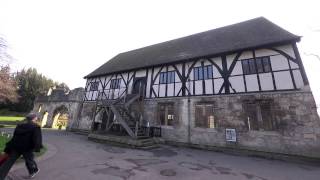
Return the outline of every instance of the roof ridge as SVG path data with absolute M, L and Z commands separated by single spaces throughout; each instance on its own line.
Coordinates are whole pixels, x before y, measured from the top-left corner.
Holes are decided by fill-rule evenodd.
M 124 71 L 146 67 L 156 66 L 160 64 L 165 64 L 201 57 L 236 51 L 237 50 L 258 47 L 264 45 L 287 42 L 296 42 L 300 40 L 300 36 L 297 36 L 291 33 L 270 21 L 264 17 L 259 17 L 236 23 L 201 32 L 151 45 L 120 53 L 88 75 L 84 78 L 92 77 Z

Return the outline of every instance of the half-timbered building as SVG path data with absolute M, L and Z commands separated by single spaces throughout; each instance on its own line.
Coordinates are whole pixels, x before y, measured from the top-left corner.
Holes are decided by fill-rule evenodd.
M 119 54 L 86 76 L 85 94 L 81 117 L 78 123 L 78 128 L 89 129 L 95 134 L 121 133 L 136 139 L 152 136 L 160 136 L 168 143 L 179 143 L 199 147 L 244 149 L 257 151 L 281 153 L 296 155 L 320 157 L 320 124 L 312 94 L 296 43 L 300 41 L 300 37 L 289 32 L 262 17 L 243 22 L 130 51 Z

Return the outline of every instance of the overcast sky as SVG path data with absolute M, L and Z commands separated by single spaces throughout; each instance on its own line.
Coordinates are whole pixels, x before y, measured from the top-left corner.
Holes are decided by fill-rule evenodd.
M 34 67 L 41 73 L 57 81 L 64 82 L 74 88 L 86 85 L 83 77 L 119 53 L 208 30 L 258 17 L 263 16 L 294 34 L 303 36 L 298 46 L 313 90 L 319 105 L 320 101 L 320 85 L 319 81 L 320 61 L 314 56 L 305 56 L 311 53 L 320 55 L 320 2 L 307 0 L 301 1 L 281 1 L 277 0 L 259 1 L 236 0 L 232 1 L 196 0 L 192 1 L 184 0 L 126 0 L 20 0 L 0 0 L 0 35 L 9 42 L 11 55 L 16 59 L 11 66 L 16 70 L 23 68 Z

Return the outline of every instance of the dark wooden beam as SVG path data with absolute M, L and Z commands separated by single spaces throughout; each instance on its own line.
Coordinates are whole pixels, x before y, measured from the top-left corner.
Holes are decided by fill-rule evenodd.
M 309 82 L 306 74 L 305 69 L 302 62 L 300 54 L 297 47 L 296 43 L 292 43 L 292 45 L 296 58 L 297 64 L 298 64 L 301 71 L 302 77 L 304 84 L 305 85 L 309 85 Z

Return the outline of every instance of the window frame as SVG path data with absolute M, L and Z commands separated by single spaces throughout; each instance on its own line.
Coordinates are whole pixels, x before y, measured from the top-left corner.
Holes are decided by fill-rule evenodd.
M 213 102 L 208 102 L 204 103 L 199 103 L 195 104 L 195 118 L 194 127 L 197 128 L 213 129 L 218 128 L 218 124 L 215 108 L 215 103 Z M 197 112 L 198 109 L 201 109 L 202 112 Z M 212 122 L 211 123 L 211 118 L 214 121 Z M 212 128 L 211 126 L 212 124 Z
M 260 56 L 262 57 L 258 57 L 246 59 L 239 60 L 241 61 L 242 69 L 243 74 L 246 75 L 255 74 L 268 73 L 272 71 L 271 66 L 270 56 Z
M 160 125 L 161 126 L 174 126 L 175 122 L 175 117 L 176 119 L 175 112 L 175 107 L 173 102 L 169 102 L 167 103 L 158 103 L 158 109 L 157 114 L 158 112 L 158 122 Z M 162 119 L 163 118 L 165 119 Z
M 175 83 L 175 72 L 177 71 L 172 70 L 174 71 L 160 72 L 159 80 L 159 84 L 170 84 Z
M 272 109 L 273 105 L 272 101 L 263 101 L 261 102 L 243 102 L 244 110 L 245 118 L 246 116 L 245 123 L 248 130 L 249 131 L 276 131 L 279 129 L 279 125 L 277 121 L 273 115 L 273 111 Z M 252 119 L 250 122 L 249 116 L 250 113 L 254 115 L 256 119 Z
M 116 78 L 118 79 L 112 79 L 110 83 L 110 89 L 120 89 L 121 83 L 121 78 Z
M 195 81 L 200 80 L 214 79 L 213 78 L 213 69 L 212 65 L 207 65 L 205 66 L 201 66 L 195 67 L 193 68 L 194 78 Z
M 99 87 L 99 82 L 90 82 L 90 91 L 98 91 Z

